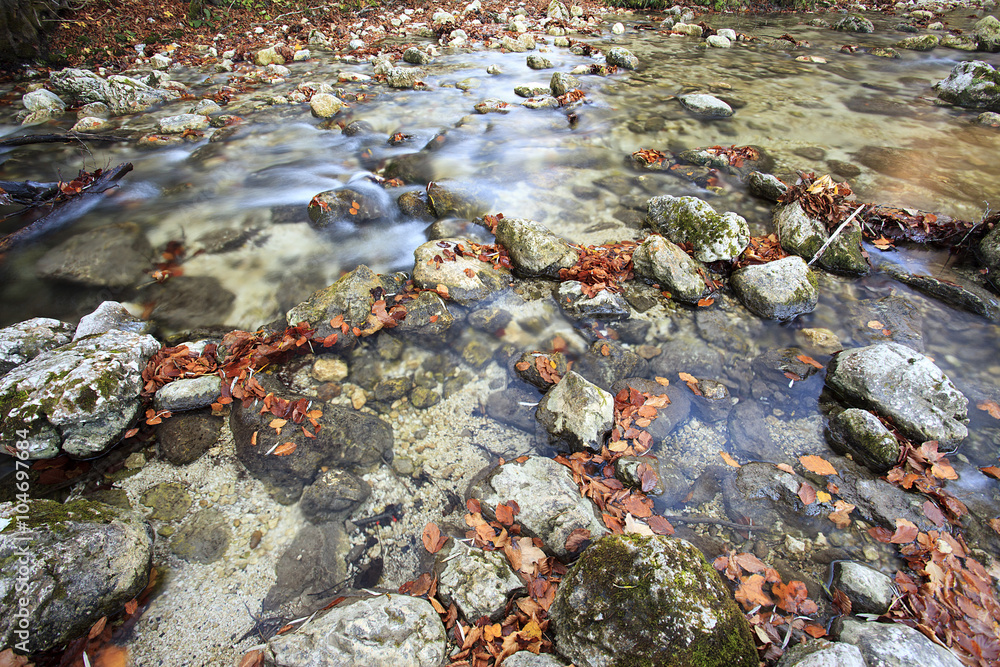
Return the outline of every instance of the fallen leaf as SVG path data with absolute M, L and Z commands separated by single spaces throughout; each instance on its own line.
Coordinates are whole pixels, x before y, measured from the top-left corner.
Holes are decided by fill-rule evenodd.
M 292 454 L 297 448 L 297 444 L 293 442 L 290 441 L 283 443 L 276 448 L 273 453 L 274 456 L 286 456 Z
M 697 307 L 706 307 L 710 306 L 714 304 L 714 298 L 701 298 L 697 303 Z
M 658 515 L 651 515 L 646 521 L 647 525 L 658 535 L 671 535 L 675 532 L 674 528 L 666 518 Z
M 787 464 L 783 463 L 775 465 L 777 468 L 783 471 L 791 474 L 795 474 L 794 468 Z
M 832 500 L 832 496 L 828 493 L 821 490 L 816 490 L 816 498 L 818 502 L 823 503 L 828 503 Z
M 513 523 L 514 515 L 513 511 L 508 505 L 501 503 L 496 505 L 495 515 L 498 522 L 505 526 L 509 526 Z
M 736 599 L 748 610 L 758 606 L 774 606 L 774 601 L 763 591 L 762 587 L 765 582 L 764 576 L 759 574 L 754 574 L 742 579 L 734 595 Z
M 102 616 L 91 628 L 88 634 L 88 639 L 92 639 L 96 637 L 102 633 L 105 627 L 107 622 L 107 616 Z
M 875 330 L 884 329 L 884 324 L 876 320 L 872 320 L 867 322 L 867 327 Z
M 807 483 L 802 483 L 798 492 L 798 496 L 804 505 L 809 505 L 816 501 L 817 497 L 816 491 L 812 486 Z
M 547 555 L 539 548 L 535 546 L 531 538 L 525 537 L 520 537 L 516 541 L 521 553 L 521 566 L 520 571 L 529 575 L 533 574 L 535 564 L 545 560 Z
M 624 532 L 650 536 L 656 535 L 648 525 L 635 519 L 631 513 L 627 513 L 625 518 L 624 527 Z
M 803 355 L 797 355 L 796 359 L 802 362 L 815 367 L 818 369 L 822 369 L 823 365 L 812 358 L 806 355 L 802 354 Z
M 757 557 L 750 553 L 744 552 L 736 554 L 731 557 L 739 566 L 749 573 L 763 573 L 766 568 L 765 564 Z
M 976 404 L 976 407 L 981 410 L 988 412 L 989 415 L 995 419 L 1000 420 L 1000 404 L 992 400 L 985 400 Z
M 128 660 L 128 652 L 126 648 L 117 646 L 113 644 L 104 644 L 91 662 L 92 667 L 126 667 Z
M 238 667 L 262 667 L 264 663 L 264 650 L 256 649 L 247 652 L 243 655 L 238 664 Z
M 654 377 L 654 381 L 663 386 L 669 386 L 669 379 L 664 377 L 659 376 L 655 376 L 657 377 Z
M 680 380 L 684 381 L 685 383 L 689 383 L 698 384 L 698 379 L 691 375 L 685 372 L 679 372 L 678 375 Z
M 994 465 L 985 467 L 979 469 L 984 474 L 995 479 L 1000 479 L 1000 467 Z
M 897 529 L 890 539 L 890 543 L 899 544 L 907 544 L 915 540 L 919 531 L 915 524 L 905 519 L 897 518 L 896 523 Z
M 943 527 L 946 521 L 946 517 L 939 507 L 932 501 L 928 499 L 923 503 L 922 508 L 925 516 L 938 527 Z
M 447 536 L 441 535 L 440 530 L 435 523 L 429 521 L 425 526 L 422 536 L 422 541 L 425 548 L 429 553 L 437 553 L 447 541 Z
M 572 531 L 565 541 L 565 549 L 569 552 L 577 552 L 585 543 L 591 539 L 591 534 L 588 529 L 578 528 Z
M 809 471 L 819 475 L 838 475 L 836 469 L 827 461 L 821 457 L 813 455 L 799 457 L 800 463 Z
M 743 467 L 730 455 L 724 451 L 718 452 L 726 464 L 732 467 L 737 468 Z

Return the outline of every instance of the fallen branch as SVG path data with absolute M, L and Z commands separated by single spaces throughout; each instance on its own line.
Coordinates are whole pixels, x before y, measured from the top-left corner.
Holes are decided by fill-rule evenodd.
M 70 221 L 77 218 L 98 203 L 97 195 L 115 186 L 120 179 L 133 169 L 132 163 L 123 163 L 101 174 L 81 192 L 61 201 L 56 201 L 48 214 L 23 228 L 0 239 L 0 253 L 4 253 L 19 245 L 54 231 Z
M 35 144 L 50 143 L 69 143 L 86 141 L 121 142 L 128 141 L 128 139 L 114 136 L 79 133 L 70 133 L 68 134 L 26 135 L 0 140 L 0 148 L 7 147 L 12 147 Z
M 810 266 L 819 259 L 819 258 L 837 237 L 846 226 L 865 208 L 865 204 L 861 204 L 844 222 L 840 224 L 834 232 L 821 247 L 807 264 L 807 266 Z

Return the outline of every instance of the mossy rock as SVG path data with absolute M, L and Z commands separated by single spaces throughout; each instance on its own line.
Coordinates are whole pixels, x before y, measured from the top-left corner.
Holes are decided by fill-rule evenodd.
M 563 580 L 549 614 L 556 626 L 556 646 L 559 652 L 581 667 L 641 665 L 669 667 L 757 666 L 758 660 L 749 625 L 722 580 L 697 549 L 687 541 L 659 536 L 650 537 L 628 534 L 603 537 L 587 549 Z

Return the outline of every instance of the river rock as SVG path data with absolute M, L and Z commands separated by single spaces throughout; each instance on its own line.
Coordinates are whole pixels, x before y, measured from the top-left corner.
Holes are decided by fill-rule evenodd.
M 575 450 L 587 448 L 600 450 L 606 433 L 611 430 L 614 423 L 614 400 L 612 395 L 593 384 L 574 371 L 569 371 L 556 385 L 552 387 L 538 405 L 536 419 L 549 435 L 551 441 L 561 443 Z
M 898 623 L 868 623 L 852 617 L 840 617 L 833 622 L 832 633 L 841 642 L 855 645 L 860 649 L 866 664 L 890 667 L 910 667 L 917 664 L 923 667 L 961 667 L 962 663 L 957 657 L 945 648 L 940 647 L 917 630 Z
M 924 35 L 906 37 L 895 44 L 896 48 L 919 51 L 929 51 L 935 48 L 939 43 L 939 36 L 928 34 Z
M 114 301 L 103 301 L 96 310 L 82 317 L 79 322 L 73 335 L 73 340 L 77 340 L 86 336 L 103 333 L 112 330 L 127 331 L 138 334 L 149 333 L 150 323 L 135 317 L 118 302 Z
M 678 98 L 683 106 L 697 116 L 707 118 L 724 118 L 732 116 L 734 112 L 731 106 L 725 102 L 709 94 L 697 93 L 693 94 L 682 95 Z
M 331 521 L 341 521 L 350 516 L 351 512 L 367 499 L 371 491 L 370 485 L 364 480 L 345 470 L 331 468 L 324 472 L 311 484 L 303 492 L 299 505 L 304 517 L 313 523 L 321 523 Z
M 734 453 L 739 453 L 750 459 L 758 461 L 781 461 L 784 455 L 781 447 L 772 437 L 766 420 L 767 416 L 759 400 L 745 399 L 735 405 L 728 416 L 728 427 L 729 441 Z
M 776 667 L 866 667 L 866 663 L 860 651 L 857 647 L 850 644 L 820 640 L 811 640 L 806 643 L 790 646 L 777 663 Z
M 506 248 L 517 271 L 525 276 L 544 276 L 558 278 L 559 270 L 573 266 L 579 259 L 579 252 L 567 242 L 539 223 L 519 218 L 503 218 L 496 226 L 496 240 Z
M 536 70 L 552 68 L 553 66 L 552 61 L 542 56 L 533 54 L 528 56 L 526 60 L 527 66 L 531 69 Z
M 175 415 L 156 426 L 158 453 L 166 460 L 176 466 L 186 465 L 193 462 L 215 445 L 219 438 L 222 425 L 222 417 L 213 417 L 207 409 Z
M 696 548 L 683 539 L 628 534 L 603 537 L 587 549 L 563 579 L 549 614 L 556 628 L 556 649 L 580 667 L 594 667 L 618 664 L 623 655 L 638 663 L 665 665 L 695 664 L 720 667 L 757 666 L 757 655 L 749 626 L 725 584 Z
M 29 112 L 47 112 L 53 116 L 60 114 L 65 111 L 66 103 L 56 94 L 48 90 L 43 89 L 39 89 L 22 95 L 22 103 Z
M 784 249 L 810 261 L 830 237 L 823 222 L 806 214 L 799 201 L 777 207 L 773 215 L 773 221 L 781 244 Z M 825 250 L 817 261 L 822 267 L 834 272 L 852 275 L 865 275 L 871 270 L 861 250 L 861 230 L 852 224 L 843 230 Z
M 185 485 L 178 483 L 159 483 L 145 490 L 140 498 L 141 504 L 151 509 L 148 518 L 163 521 L 172 521 L 182 518 L 190 508 L 192 503 L 192 498 Z
M 560 96 L 566 94 L 571 90 L 580 88 L 580 83 L 577 78 L 569 74 L 562 72 L 556 72 L 551 76 L 549 87 L 553 96 Z
M 844 350 L 830 362 L 825 383 L 851 403 L 872 409 L 889 419 L 908 437 L 918 442 L 937 440 L 943 446 L 958 445 L 968 434 L 966 425 L 968 400 L 930 359 L 898 343 L 887 342 L 866 347 Z
M 892 295 L 881 298 L 861 300 L 849 306 L 851 339 L 857 344 L 861 346 L 888 340 L 905 345 L 918 352 L 924 352 L 924 347 L 922 317 L 919 309 L 905 296 Z
M 180 96 L 176 91 L 167 91 L 154 88 L 133 78 L 121 75 L 112 75 L 107 80 L 106 99 L 93 101 L 105 101 L 114 115 L 123 115 L 130 114 L 145 110 L 154 105 L 167 100 L 176 98 Z
M 606 54 L 606 62 L 610 65 L 621 67 L 622 69 L 635 70 L 638 66 L 639 62 L 637 57 L 632 54 L 629 50 L 619 47 L 611 47 Z
M 947 78 L 935 84 L 934 88 L 939 98 L 962 107 L 987 109 L 1000 112 L 1000 73 L 993 66 L 978 60 L 960 62 L 952 70 Z
M 720 214 L 707 202 L 692 196 L 676 197 L 666 195 L 650 198 L 647 207 L 646 224 L 675 243 L 689 243 L 694 245 L 694 258 L 705 263 L 721 260 L 730 260 L 742 253 L 749 243 L 749 228 L 745 219 L 732 212 Z
M 767 319 L 788 320 L 813 311 L 818 303 L 818 285 L 816 277 L 801 257 L 793 256 L 763 264 L 745 267 L 734 272 L 731 277 L 731 284 L 746 307 L 759 316 Z
M 872 22 L 866 18 L 856 14 L 854 15 L 848 15 L 836 22 L 833 26 L 834 30 L 849 32 L 866 33 L 870 33 L 874 32 L 874 26 Z
M 539 399 L 538 394 L 518 387 L 511 387 L 506 390 L 491 393 L 487 398 L 485 404 L 486 414 L 491 418 L 533 434 L 537 423 L 534 417 L 535 410 Z
M 683 21 L 679 21 L 673 25 L 671 29 L 672 32 L 682 34 L 691 37 L 698 38 L 702 37 L 704 31 L 701 26 Z
M 893 602 L 896 592 L 893 580 L 888 576 L 863 564 L 850 561 L 839 561 L 834 564 L 832 581 L 829 589 L 843 591 L 851 602 L 851 614 L 870 614 L 881 615 L 886 613 Z
M 207 116 L 199 114 L 180 114 L 161 118 L 159 121 L 159 132 L 166 134 L 181 134 L 188 130 L 202 130 L 209 127 L 209 120 Z
M 992 321 L 1000 321 L 1000 298 L 975 282 L 957 274 L 950 276 L 947 280 L 923 273 L 913 273 L 905 266 L 880 257 L 876 268 L 895 279 L 952 307 L 968 311 Z
M 334 521 L 320 524 L 307 523 L 298 532 L 275 564 L 275 581 L 261 604 L 262 612 L 270 616 L 280 615 L 287 619 L 310 615 L 332 597 L 339 589 L 330 590 L 330 586 L 343 585 L 346 579 L 346 563 L 351 541 L 346 533 L 343 522 Z
M 315 93 L 310 100 L 310 107 L 312 115 L 318 118 L 330 118 L 336 115 L 344 107 L 343 102 L 333 95 L 328 93 Z
M 154 404 L 157 410 L 166 410 L 172 412 L 179 412 L 210 406 L 221 394 L 221 378 L 216 375 L 206 375 L 201 377 L 187 378 L 179 378 L 158 389 L 154 397 Z
M 406 302 L 406 318 L 395 327 L 394 332 L 403 335 L 410 335 L 416 338 L 426 340 L 430 337 L 441 335 L 453 325 L 455 318 L 439 295 L 433 292 L 422 292 L 414 299 Z
M 1000 276 L 1000 226 L 997 226 L 983 237 L 978 247 L 978 255 L 980 260 L 990 271 L 990 275 L 995 276 Z M 1000 280 L 993 278 L 994 285 L 996 285 Z
M 598 517 L 595 504 L 581 494 L 568 468 L 547 457 L 531 457 L 523 462 L 511 461 L 495 468 L 486 478 L 472 487 L 469 493 L 489 509 L 514 499 L 521 509 L 517 517 L 524 533 L 541 539 L 552 552 L 561 558 L 567 557 L 566 540 L 575 529 L 589 530 L 592 540 L 608 532 Z
M 274 46 L 258 50 L 254 55 L 254 63 L 259 66 L 263 67 L 272 64 L 284 65 L 286 61 Z
M 432 61 L 432 57 L 427 53 L 415 47 L 410 47 L 405 50 L 402 57 L 405 62 L 416 65 L 424 65 L 428 64 Z
M 547 18 L 558 21 L 569 21 L 571 17 L 570 13 L 565 4 L 559 0 L 551 0 L 547 8 L 546 13 Z
M 977 21 L 973 28 L 973 34 L 979 51 L 994 52 L 1000 51 L 1000 21 L 995 16 L 989 15 Z
M 306 437 L 300 428 L 289 423 L 279 436 L 274 428 L 268 426 L 274 417 L 268 413 L 262 417 L 259 406 L 256 402 L 247 408 L 234 404 L 229 421 L 233 433 L 237 457 L 252 475 L 264 481 L 273 497 L 280 503 L 289 504 L 297 500 L 305 486 L 314 482 L 321 473 L 319 468 L 363 468 L 392 459 L 393 433 L 389 425 L 371 414 L 359 412 L 347 407 L 328 404 L 317 406 L 324 414 L 316 420 L 321 424 L 314 438 Z M 297 446 L 290 455 L 278 456 L 268 453 L 274 446 L 290 441 Z M 257 435 L 255 445 L 252 436 L 256 431 Z
M 831 419 L 829 426 L 831 439 L 838 450 L 849 452 L 855 460 L 860 462 L 878 474 L 882 474 L 896 465 L 900 457 L 901 449 L 896 437 L 870 412 L 852 407 Z
M 116 443 L 138 413 L 141 403 L 139 397 L 143 384 L 141 373 L 149 358 L 161 347 L 154 337 L 114 330 L 99 335 L 88 337 L 40 354 L 10 371 L 0 379 L 0 444 L 13 447 L 18 440 L 27 440 L 30 459 L 52 458 L 62 451 L 75 457 L 88 458 L 101 454 Z M 26 438 L 18 437 L 17 432 L 23 429 L 29 433 Z
M 731 48 L 732 44 L 731 40 L 724 36 L 717 34 L 711 35 L 706 38 L 706 43 L 709 47 L 718 48 Z
M 550 96 L 550 86 L 540 83 L 531 83 L 529 84 L 516 86 L 514 89 L 514 93 L 520 97 L 529 98 L 540 96 Z
M 148 582 L 153 552 L 153 529 L 134 512 L 87 500 L 77 500 L 64 504 L 48 500 L 30 500 L 24 512 L 12 503 L 0 504 L 0 525 L 6 526 L 0 533 L 0 560 L 5 564 L 0 580 L 0 590 L 4 591 L 0 608 L 0 642 L 21 652 L 32 653 L 57 647 L 86 634 L 100 618 L 118 613 L 126 603 L 140 593 Z M 22 609 L 27 615 L 20 620 L 14 615 Z M 19 591 L 22 582 L 27 583 L 27 590 Z
M 487 114 L 492 113 L 505 114 L 509 113 L 511 105 L 504 101 L 498 98 L 487 98 L 475 104 L 473 108 L 476 113 L 481 114 Z
M 391 215 L 391 203 L 381 192 L 369 191 L 362 186 L 348 185 L 339 188 L 322 192 L 314 196 L 308 206 L 307 210 L 311 226 L 317 229 L 323 229 L 348 221 L 354 224 L 363 224 L 383 220 Z
M 780 197 L 787 191 L 788 186 L 775 176 L 757 171 L 749 173 L 747 181 L 747 187 L 750 194 L 772 202 L 777 202 Z
M 50 76 L 49 84 L 56 93 L 73 101 L 85 103 L 107 103 L 107 82 L 96 74 L 87 70 L 75 68 L 66 68 L 57 72 L 53 72 Z
M 474 257 L 455 255 L 453 259 L 446 259 L 445 250 L 454 253 L 456 245 L 468 242 L 463 239 L 452 238 L 426 242 L 414 251 L 415 261 L 413 275 L 414 282 L 419 288 L 437 290 L 442 294 L 441 287 L 445 288 L 448 298 L 461 305 L 468 305 L 506 289 L 512 282 L 511 272 L 507 269 L 483 262 Z
M 434 211 L 438 218 L 454 217 L 471 220 L 488 212 L 493 206 L 493 200 L 483 188 L 472 182 L 447 179 L 439 179 L 429 184 L 426 189 L 428 198 Z
M 73 329 L 72 325 L 50 318 L 32 318 L 0 329 L 0 377 L 17 366 L 33 359 L 40 354 L 69 343 Z
M 394 88 L 407 89 L 414 88 L 423 74 L 422 70 L 415 68 L 392 67 L 386 74 L 386 80 L 389 87 Z
M 387 275 L 376 274 L 364 264 L 343 276 L 335 283 L 312 294 L 309 299 L 293 307 L 286 315 L 286 321 L 291 327 L 300 322 L 309 322 L 317 331 L 316 336 L 322 338 L 337 332 L 338 338 L 335 348 L 351 347 L 357 341 L 353 333 L 353 327 L 363 328 L 376 300 L 371 290 L 381 290 L 386 294 L 396 294 L 402 287 L 404 281 L 397 275 Z M 348 325 L 345 332 L 341 327 L 335 329 L 328 323 L 338 316 L 343 316 L 343 322 Z
M 92 287 L 122 288 L 133 285 L 140 279 L 144 272 L 152 268 L 150 260 L 155 254 L 139 225 L 131 221 L 101 227 L 81 233 L 71 237 L 43 255 L 36 264 L 36 271 L 41 278 L 71 282 Z
M 504 555 L 499 551 L 486 551 L 452 540 L 452 547 L 447 553 L 442 552 L 445 564 L 438 577 L 438 590 L 445 605 L 450 605 L 453 601 L 465 618 L 470 620 L 488 617 L 492 620 L 499 620 L 509 596 L 523 586 L 523 582 L 510 568 Z
M 437 667 L 445 662 L 447 645 L 445 629 L 437 613 L 426 599 L 393 594 L 359 599 L 347 604 L 342 603 L 307 624 L 300 630 L 270 639 L 268 649 L 269 661 L 282 667 L 315 667 L 319 665 L 406 665 L 414 667 Z
M 627 319 L 631 313 L 628 303 L 621 294 L 605 290 L 598 292 L 592 297 L 588 296 L 583 290 L 583 285 L 578 281 L 569 280 L 559 283 L 557 298 L 558 303 L 568 315 L 576 319 L 585 319 L 589 318 L 610 320 Z
M 703 275 L 701 265 L 675 244 L 659 235 L 651 235 L 638 246 L 633 255 L 635 274 L 659 283 L 661 287 L 670 293 L 673 299 L 692 304 L 700 300 L 708 291 Z

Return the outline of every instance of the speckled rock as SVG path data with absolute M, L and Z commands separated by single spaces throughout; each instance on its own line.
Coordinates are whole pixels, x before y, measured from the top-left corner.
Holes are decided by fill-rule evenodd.
M 591 383 L 575 372 L 569 371 L 556 385 L 551 388 L 539 404 L 536 418 L 549 435 L 550 439 L 577 450 L 585 448 L 600 450 L 604 436 L 613 427 L 614 413 L 614 399 L 612 395 Z
M 112 330 L 127 331 L 138 334 L 148 333 L 151 327 L 149 322 L 135 317 L 117 301 L 104 301 L 93 312 L 86 315 L 81 318 L 73 335 L 73 340 L 77 340 L 86 336 L 103 333 Z
M 448 297 L 461 305 L 467 305 L 483 299 L 506 288 L 511 284 L 512 278 L 509 270 L 484 262 L 472 257 L 456 256 L 454 260 L 446 260 L 442 253 L 446 249 L 453 252 L 456 245 L 467 241 L 463 239 L 445 239 L 438 241 L 430 241 L 418 247 L 414 252 L 415 260 L 413 275 L 414 284 L 425 289 L 439 289 L 439 285 L 447 289 Z M 435 260 L 436 256 L 441 258 L 440 263 Z
M 445 605 L 455 603 L 461 613 L 469 620 L 476 620 L 485 616 L 497 621 L 502 614 L 509 595 L 523 586 L 523 582 L 510 568 L 503 553 L 498 551 L 485 551 L 453 540 L 451 549 L 442 553 L 444 566 L 438 577 L 438 590 Z
M 0 379 L 0 444 L 13 447 L 17 441 L 26 441 L 30 458 L 51 458 L 63 451 L 75 457 L 88 458 L 104 452 L 118 441 L 137 414 L 140 406 L 139 393 L 143 385 L 141 373 L 147 361 L 161 346 L 153 337 L 113 330 L 99 335 L 88 337 L 39 355 L 13 369 Z M 18 430 L 28 430 L 27 438 L 18 437 Z
M 141 227 L 132 221 L 92 229 L 70 237 L 43 255 L 36 264 L 36 270 L 39 276 L 46 279 L 70 282 L 92 287 L 106 287 L 119 288 L 134 285 L 150 267 L 150 258 L 155 254 Z
M 806 643 L 790 646 L 777 663 L 777 667 L 866 667 L 866 663 L 860 651 L 857 647 L 850 644 L 820 640 L 811 640 Z
M 708 289 L 700 271 L 701 265 L 675 244 L 659 235 L 651 235 L 640 244 L 633 254 L 633 263 L 637 275 L 659 283 L 664 290 L 670 292 L 671 298 L 688 303 L 695 303 L 707 293 Z
M 0 504 L 0 562 L 4 563 L 0 576 L 0 643 L 26 653 L 33 653 L 62 645 L 85 634 L 101 617 L 115 614 L 147 585 L 153 554 L 153 530 L 134 512 L 83 499 L 63 504 L 47 500 L 31 500 L 25 512 L 10 503 Z M 15 616 L 21 606 L 18 599 L 27 600 L 23 625 Z M 27 590 L 20 590 L 22 580 L 27 582 Z
M 675 243 L 691 243 L 694 247 L 694 257 L 703 262 L 732 259 L 742 253 L 749 242 L 749 228 L 745 219 L 731 212 L 720 215 L 709 203 L 695 197 L 674 197 L 667 195 L 650 198 L 647 208 L 646 224 Z
M 497 241 L 507 249 L 516 270 L 523 275 L 557 277 L 560 269 L 572 267 L 579 259 L 579 252 L 566 241 L 539 223 L 524 219 L 514 218 L 503 218 L 498 224 L 495 232 Z
M 341 520 L 345 518 L 370 495 L 371 487 L 367 482 L 347 471 L 333 468 L 322 473 L 312 484 L 305 488 L 300 501 L 299 506 L 304 516 L 313 523 Z
M 952 70 L 948 77 L 934 85 L 937 96 L 943 100 L 959 106 L 1000 112 L 1000 71 L 983 61 L 973 60 L 959 63 Z
M 168 482 L 154 485 L 143 492 L 140 498 L 140 503 L 151 510 L 148 518 L 164 521 L 173 521 L 184 516 L 190 508 L 192 503 L 191 495 L 185 486 L 179 483 Z
M 583 285 L 579 281 L 567 280 L 559 284 L 557 295 L 557 301 L 562 309 L 570 316 L 576 319 L 585 319 L 590 318 L 608 320 L 626 319 L 631 315 L 631 310 L 625 298 L 619 293 L 603 290 L 597 293 L 592 297 L 585 294 L 583 290 Z
M 431 56 L 425 52 L 415 47 L 410 47 L 405 50 L 402 57 L 405 62 L 416 65 L 424 65 L 429 64 L 432 60 Z
M 553 96 L 560 96 L 565 94 L 571 90 L 579 88 L 580 82 L 577 78 L 569 74 L 562 72 L 556 72 L 551 76 L 549 87 Z
M 848 15 L 838 21 L 833 26 L 834 30 L 849 32 L 866 33 L 870 33 L 874 32 L 874 26 L 872 22 L 866 18 L 859 15 Z
M 894 45 L 897 48 L 918 51 L 929 51 L 938 46 L 940 40 L 937 35 L 928 34 L 924 35 L 914 36 L 904 38 Z
M 757 655 L 749 626 L 728 589 L 699 550 L 684 540 L 660 536 L 648 537 L 630 534 L 604 537 L 587 549 L 563 579 L 549 614 L 556 628 L 556 649 L 580 667 L 606 667 L 623 664 L 624 655 L 631 662 L 668 666 L 697 665 L 722 667 L 757 666 Z
M 594 539 L 608 532 L 598 517 L 595 506 L 589 499 L 582 497 L 569 469 L 547 457 L 531 457 L 523 462 L 511 461 L 495 468 L 486 478 L 472 487 L 468 494 L 480 500 L 484 507 L 491 508 L 511 500 L 516 501 L 522 510 L 516 517 L 525 534 L 539 538 L 558 556 L 564 558 L 569 554 L 565 547 L 566 540 L 575 529 L 589 530 Z
M 875 415 L 865 410 L 850 408 L 831 419 L 829 426 L 831 440 L 839 450 L 849 452 L 855 459 L 878 474 L 883 474 L 899 462 L 901 448 L 896 438 Z
M 446 660 L 446 631 L 433 607 L 425 599 L 393 594 L 359 599 L 349 604 L 341 604 L 315 619 L 301 630 L 276 637 L 270 641 L 267 650 L 269 660 L 278 667 L 314 667 L 321 665 L 405 665 L 413 667 L 438 667 Z
M 228 518 L 216 509 L 201 509 L 184 523 L 172 537 L 170 543 L 171 552 L 183 559 L 195 563 L 206 564 L 214 562 L 223 557 L 231 541 L 231 531 Z
M 683 95 L 678 98 L 683 106 L 697 116 L 705 118 L 724 118 L 732 116 L 734 112 L 731 106 L 725 102 L 711 95 L 700 93 Z
M 913 665 L 924 667 L 959 667 L 963 664 L 957 657 L 945 648 L 940 647 L 918 631 L 901 624 L 868 623 L 851 617 L 840 617 L 833 623 L 832 634 L 841 642 L 855 645 L 860 649 L 866 664 L 888 667 L 909 667 Z
M 842 590 L 851 602 L 851 615 L 870 614 L 880 615 L 885 614 L 893 602 L 896 592 L 892 578 L 863 564 L 851 561 L 839 561 L 834 564 L 831 590 Z
M 1000 51 L 1000 21 L 995 16 L 989 15 L 976 22 L 973 28 L 973 34 L 978 50 L 988 52 L 996 52 Z
M 763 264 L 750 266 L 734 271 L 731 277 L 731 284 L 746 307 L 759 316 L 767 319 L 786 320 L 814 310 L 818 301 L 817 279 L 801 257 L 793 256 Z
M 607 52 L 605 57 L 608 64 L 620 67 L 623 69 L 634 70 L 638 67 L 639 62 L 637 57 L 628 50 L 620 47 L 612 47 Z
M 798 201 L 776 208 L 773 215 L 773 221 L 780 242 L 783 248 L 810 261 L 830 237 L 823 222 L 807 215 Z M 819 265 L 828 270 L 849 275 L 865 275 L 871 270 L 861 250 L 861 231 L 853 224 L 844 229 L 824 251 L 817 261 Z
M 32 318 L 0 329 L 0 377 L 15 367 L 36 357 L 40 354 L 70 342 L 73 329 L 72 325 L 50 318 Z
M 279 53 L 275 47 L 270 47 L 258 50 L 254 55 L 254 63 L 259 66 L 266 66 L 272 64 L 284 65 L 286 61 L 284 57 Z
M 968 400 L 930 359 L 898 343 L 887 342 L 866 347 L 844 350 L 831 361 L 827 371 L 826 383 L 849 402 L 870 408 L 889 419 L 906 435 L 917 442 L 936 440 L 943 446 L 957 445 L 969 434 L 966 426 Z
M 221 396 L 221 378 L 215 375 L 208 375 L 195 378 L 180 378 L 160 388 L 156 393 L 154 399 L 154 404 L 157 410 L 167 410 L 171 412 L 179 412 L 208 406 Z
M 323 93 L 315 93 L 310 100 L 310 107 L 312 115 L 318 118 L 329 118 L 334 116 L 343 108 L 343 104 L 338 98 L 331 94 Z
M 181 114 L 162 118 L 159 121 L 159 132 L 166 134 L 181 134 L 188 130 L 202 130 L 209 127 L 209 120 L 207 116 L 199 114 Z

